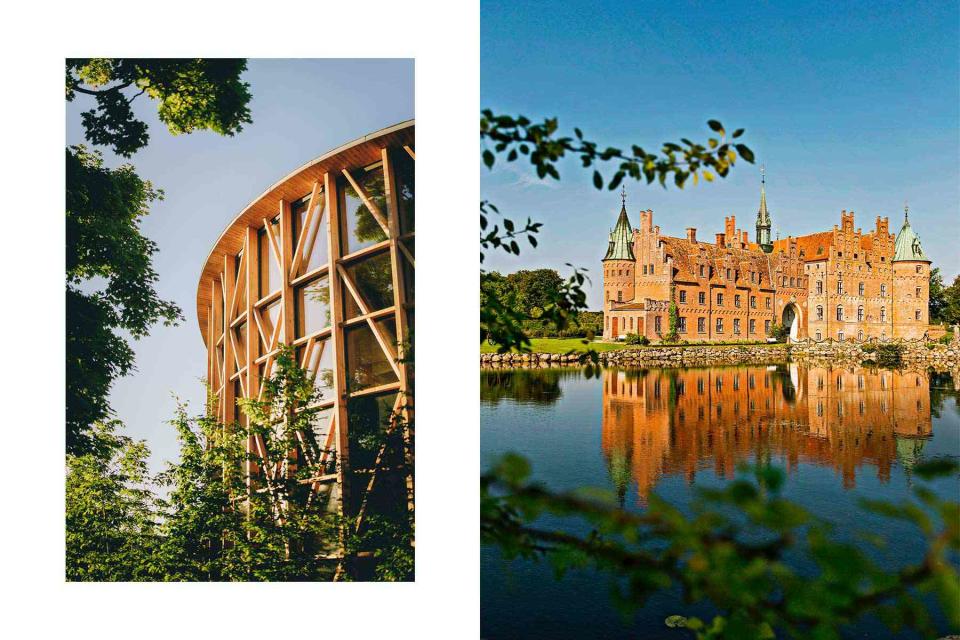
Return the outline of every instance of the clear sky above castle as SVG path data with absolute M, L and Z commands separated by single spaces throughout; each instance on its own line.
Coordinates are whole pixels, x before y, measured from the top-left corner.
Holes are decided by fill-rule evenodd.
M 627 183 L 627 211 L 635 227 L 640 209 L 651 209 L 664 234 L 683 237 L 685 226 L 696 226 L 701 237 L 710 238 L 723 228 L 724 215 L 736 214 L 738 226 L 753 232 L 759 200 L 761 161 L 767 168 L 767 197 L 775 237 L 825 231 L 840 223 L 840 209 L 855 210 L 857 227 L 871 229 L 876 215 L 889 216 L 892 233 L 900 229 L 905 199 L 910 203 L 910 221 L 930 259 L 951 279 L 959 273 L 960 193 L 957 141 L 960 130 L 957 96 L 960 91 L 960 19 L 957 3 L 802 4 L 716 3 L 556 2 L 548 12 L 530 4 L 484 0 L 482 26 L 482 106 L 532 117 L 557 116 L 563 129 L 577 127 L 602 144 L 651 146 L 685 136 L 697 141 L 708 138 L 707 119 L 718 118 L 729 128 L 746 127 L 745 140 L 757 155 L 757 165 L 739 164 L 729 179 L 680 190 Z M 621 205 L 619 190 L 598 192 L 575 160 L 560 166 L 561 182 L 542 182 L 522 164 L 482 172 L 482 194 L 508 216 L 545 222 L 538 250 L 527 249 L 518 257 L 488 256 L 487 268 L 506 271 L 544 266 L 568 272 L 565 262 L 588 268 L 593 281 L 589 303 L 599 310 L 602 296 L 601 259 Z

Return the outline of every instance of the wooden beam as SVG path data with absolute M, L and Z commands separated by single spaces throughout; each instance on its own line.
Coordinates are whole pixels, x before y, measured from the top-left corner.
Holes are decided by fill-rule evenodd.
M 375 203 L 371 200 L 367 194 L 346 169 L 341 169 L 342 173 L 347 179 L 360 199 L 370 212 L 381 227 L 388 238 L 391 236 L 388 224 L 383 214 Z
M 269 239 L 272 249 L 272 254 L 281 273 L 283 273 L 282 266 L 282 260 L 280 248 L 272 229 L 272 222 L 265 218 L 263 220 L 265 227 L 265 232 Z M 273 282 L 270 285 L 270 290 L 273 291 Z
M 295 338 L 294 315 L 294 293 L 291 287 L 289 275 L 293 249 L 292 222 L 292 216 L 290 203 L 281 199 L 279 204 L 281 213 L 280 222 L 280 245 L 281 265 L 280 272 L 282 280 L 281 297 L 281 307 L 283 331 L 283 340 L 285 344 L 291 344 Z
M 338 264 L 341 257 L 341 231 L 344 227 L 342 219 L 342 193 L 337 183 L 336 176 L 328 172 L 324 174 L 324 190 L 328 219 L 328 252 L 331 268 L 329 272 L 331 323 L 333 330 L 331 334 L 331 342 L 334 364 L 334 411 L 336 430 L 337 469 L 340 489 L 338 504 L 338 511 L 342 517 L 349 517 L 349 499 L 351 488 L 349 439 L 347 415 L 347 392 L 343 329 L 343 307 L 342 292 L 338 270 L 332 267 Z
M 326 209 L 326 202 L 325 198 L 321 198 L 317 218 L 313 225 L 308 243 L 303 252 L 302 260 L 302 264 L 309 265 L 316 242 L 320 234 L 320 229 Z
M 411 158 L 415 160 L 415 154 L 413 149 L 408 145 L 404 145 L 403 148 L 408 154 Z
M 226 293 L 234 291 L 235 281 L 236 256 L 232 255 L 225 255 L 221 280 L 224 295 L 223 308 L 224 346 L 222 383 L 224 388 L 221 404 L 221 414 L 222 424 L 227 425 L 232 424 L 235 399 L 233 381 L 231 380 L 236 364 L 233 352 L 233 342 L 226 334 L 230 332 L 229 323 L 229 302 Z

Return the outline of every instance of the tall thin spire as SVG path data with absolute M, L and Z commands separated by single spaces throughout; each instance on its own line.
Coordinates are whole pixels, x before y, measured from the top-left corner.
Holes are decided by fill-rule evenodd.
M 770 236 L 771 226 L 771 220 L 766 201 L 765 190 L 765 166 L 761 164 L 761 194 L 760 205 L 758 210 L 756 226 L 756 242 L 764 252 L 771 253 L 773 246 Z
M 909 210 L 908 203 L 905 199 L 904 209 L 905 217 L 905 222 L 909 222 L 908 218 Z
M 625 184 L 624 186 L 623 184 L 621 193 L 622 201 L 622 207 L 626 208 L 625 207 L 625 199 L 626 195 L 625 190 Z

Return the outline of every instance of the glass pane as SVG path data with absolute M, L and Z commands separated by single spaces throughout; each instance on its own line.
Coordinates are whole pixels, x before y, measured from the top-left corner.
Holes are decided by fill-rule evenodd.
M 265 230 L 261 230 L 258 234 L 258 243 L 260 267 L 259 297 L 262 298 L 279 289 L 281 285 L 280 273 L 277 260 L 273 255 L 272 245 L 270 239 Z M 271 229 L 274 236 L 279 242 L 280 235 L 279 217 L 271 223 Z
M 315 376 L 315 387 L 320 393 L 317 401 L 322 402 L 332 400 L 334 396 L 334 377 L 333 344 L 328 338 L 316 342 L 311 355 L 310 361 L 304 364 L 309 373 Z M 305 346 L 297 347 L 297 363 L 303 363 L 303 356 L 305 352 Z
M 406 292 L 406 302 L 413 302 L 415 299 L 415 271 L 409 260 L 405 256 L 401 256 L 400 261 L 404 275 L 404 284 Z M 400 241 L 409 249 L 410 254 L 415 257 L 414 238 Z
M 324 198 L 322 189 L 318 195 L 314 213 L 314 223 L 310 226 L 316 226 L 317 216 L 320 216 L 319 225 L 315 232 L 311 229 L 304 230 L 307 214 L 306 206 L 301 210 L 296 218 L 297 232 L 296 237 L 299 238 L 299 234 L 305 231 L 309 234 L 302 249 L 304 253 L 298 275 L 301 275 L 327 264 L 329 257 L 328 216 L 325 207 L 321 210 L 320 204 Z M 293 244 L 296 249 L 298 240 Z
M 297 338 L 302 337 L 324 329 L 330 326 L 329 289 L 329 281 L 327 277 L 323 276 L 297 289 L 295 298 L 297 306 L 296 312 Z
M 261 311 L 261 319 L 266 322 L 263 322 L 267 340 L 271 339 L 273 335 L 273 331 L 280 319 L 281 301 L 279 300 L 270 305 L 264 310 Z M 267 345 L 262 346 L 261 354 L 266 353 Z
M 333 407 L 321 410 L 312 415 L 310 421 L 310 427 L 306 435 L 312 451 L 310 452 L 315 464 L 322 455 L 327 438 L 330 432 L 331 415 L 333 414 Z M 331 455 L 328 457 L 327 468 L 318 470 L 319 472 L 333 472 L 335 469 L 335 458 Z M 334 447 L 332 442 L 330 449 L 331 454 L 334 452 Z
M 359 469 L 371 469 L 374 465 L 377 454 L 385 441 L 385 435 L 390 422 L 393 407 L 397 396 L 396 392 L 383 395 L 366 396 L 350 399 L 347 406 L 349 429 L 349 450 L 351 467 L 355 471 Z
M 371 311 L 375 311 L 393 305 L 393 288 L 390 255 L 388 251 L 360 261 L 347 268 L 355 283 L 359 293 Z M 362 313 L 349 291 L 344 286 L 345 311 L 347 320 Z
M 342 251 L 346 255 L 376 243 L 387 239 L 385 232 L 376 219 L 363 203 L 349 182 L 345 181 L 343 186 L 345 206 L 344 213 L 346 224 Z M 387 215 L 382 168 L 379 167 L 368 172 L 356 171 L 351 174 L 372 201 L 376 203 L 383 216 Z
M 238 352 L 238 359 L 242 364 L 245 358 L 246 338 L 247 322 L 242 323 L 235 329 L 237 342 L 236 345 Z
M 375 386 L 396 382 L 397 378 L 390 363 L 367 323 L 348 329 L 345 333 L 345 338 L 347 374 L 347 391 L 352 392 Z M 386 336 L 388 343 L 392 337 Z
M 397 182 L 397 193 L 398 197 L 400 230 L 402 234 L 410 233 L 415 231 L 414 225 L 415 221 L 414 208 L 414 190 L 415 164 L 413 159 L 402 149 L 393 156 Z

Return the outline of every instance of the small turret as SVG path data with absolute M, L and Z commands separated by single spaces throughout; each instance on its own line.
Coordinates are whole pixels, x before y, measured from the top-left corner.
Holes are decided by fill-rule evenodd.
M 923 251 L 919 238 L 910 226 L 908 215 L 908 207 L 905 205 L 905 212 L 904 223 L 897 235 L 895 242 L 895 252 L 893 262 L 904 261 L 921 261 L 930 262 Z

